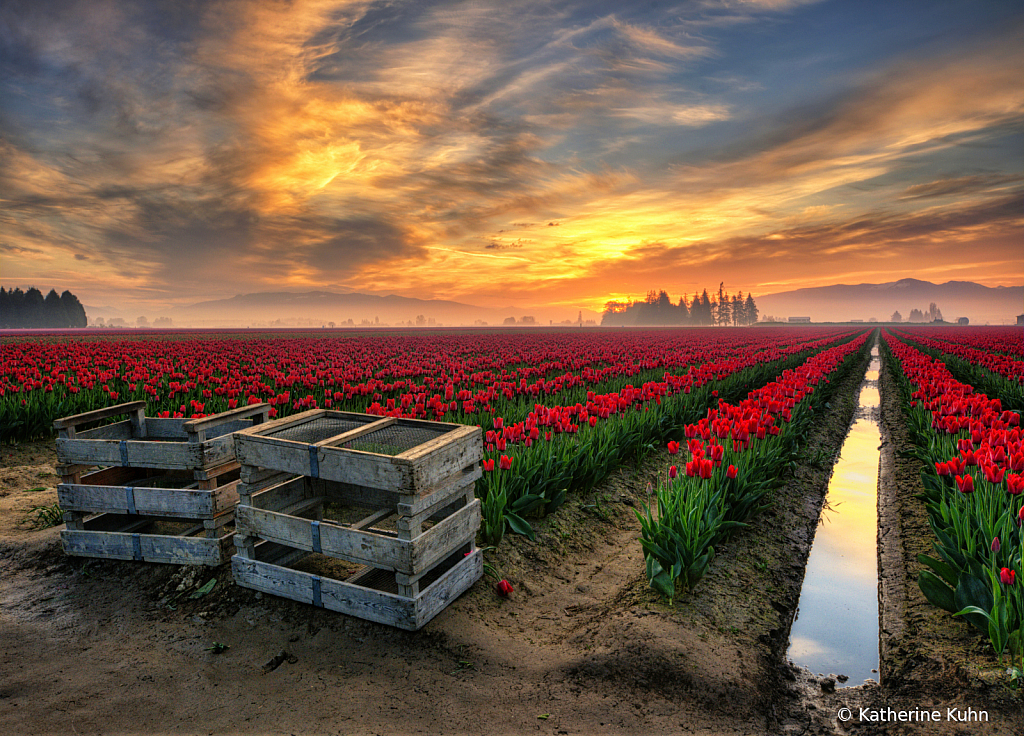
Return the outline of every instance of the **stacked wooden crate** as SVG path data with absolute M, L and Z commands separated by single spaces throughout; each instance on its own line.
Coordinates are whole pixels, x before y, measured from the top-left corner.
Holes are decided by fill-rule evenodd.
M 269 419 L 268 404 L 256 404 L 198 419 L 145 417 L 145 402 L 136 401 L 56 420 L 59 484 L 58 496 L 67 527 L 61 534 L 64 551 L 70 555 L 183 564 L 220 565 L 230 557 L 232 541 L 231 527 L 237 498 L 239 466 L 235 459 L 232 433 Z M 129 419 L 85 430 L 85 425 L 93 424 L 125 414 Z
M 481 577 L 484 563 L 474 541 L 481 521 L 480 504 L 473 492 L 483 448 L 480 427 L 322 410 L 312 410 L 237 433 L 234 447 L 241 466 L 233 572 L 237 584 L 408 630 L 417 630 Z M 332 516 L 349 515 L 348 521 L 324 518 L 325 512 Z

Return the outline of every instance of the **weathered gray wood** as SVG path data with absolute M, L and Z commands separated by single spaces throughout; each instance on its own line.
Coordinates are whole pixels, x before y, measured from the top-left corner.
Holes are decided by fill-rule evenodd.
M 200 443 L 188 443 L 187 447 L 191 452 L 190 467 L 197 468 L 205 468 L 214 467 L 236 459 L 235 456 L 233 435 L 225 435 L 206 440 Z
M 364 518 L 350 525 L 350 528 L 357 530 L 366 529 L 396 514 L 394 509 L 390 508 L 386 508 L 375 512 Z
M 343 527 L 327 522 L 319 523 L 315 532 L 312 521 L 288 513 L 271 511 L 240 505 L 236 507 L 235 525 L 238 532 L 306 551 L 317 551 L 325 555 L 383 569 L 391 570 L 417 576 L 451 553 L 452 549 L 475 536 L 480 524 L 480 502 L 477 500 L 441 521 L 412 540 L 401 540 L 392 533 L 381 530 L 368 530 Z M 315 547 L 319 538 L 319 550 Z
M 468 432 L 452 432 L 450 442 L 436 448 L 428 455 L 421 455 L 412 460 L 413 468 L 412 487 L 419 493 L 425 492 L 434 485 L 444 481 L 452 475 L 478 463 L 482 457 L 483 449 L 482 436 L 478 427 L 467 427 Z
M 323 479 L 380 489 L 422 494 L 452 475 L 479 462 L 483 452 L 481 428 L 453 424 L 391 418 L 376 419 L 356 429 L 312 445 L 268 436 L 282 429 L 336 414 L 322 410 L 311 410 L 284 422 L 280 420 L 235 433 L 235 454 L 242 464 L 300 474 Z M 344 448 L 336 446 L 390 424 L 405 426 L 444 427 L 447 431 L 444 435 L 396 456 Z M 371 415 L 349 415 L 365 421 Z
M 70 555 L 111 559 L 134 560 L 172 564 L 199 564 L 217 566 L 226 561 L 231 545 L 230 534 L 220 538 L 193 537 L 97 531 L 87 530 L 82 531 L 66 530 L 61 533 L 62 543 L 65 552 Z M 136 557 L 136 538 L 141 555 Z
M 252 466 L 270 470 L 308 476 L 312 475 L 308 444 L 291 442 L 258 436 L 250 436 L 244 431 L 235 434 L 235 457 L 244 466 Z
M 66 464 L 98 465 L 122 465 L 121 450 L 121 442 L 116 440 L 90 440 L 68 439 L 59 437 L 56 441 L 56 449 L 59 462 Z
M 123 485 L 147 477 L 147 468 L 133 468 L 118 466 L 112 466 L 81 475 L 80 483 L 88 485 Z
M 190 469 L 198 467 L 191 457 L 190 447 L 187 443 L 169 442 L 155 442 L 143 440 L 119 440 L 69 439 L 58 438 L 56 443 L 58 458 L 61 462 L 89 465 L 118 465 L 167 469 Z
M 61 429 L 57 444 L 58 459 L 64 463 L 114 465 L 171 469 L 209 469 L 234 461 L 234 445 L 232 432 L 252 427 L 253 420 L 239 416 L 257 414 L 257 420 L 270 410 L 267 405 L 256 405 L 195 420 L 189 426 L 206 427 L 212 437 L 200 437 L 200 433 L 186 433 L 183 419 L 144 418 L 144 401 L 110 408 L 114 413 L 92 412 L 56 422 L 79 423 L 128 412 L 133 416 L 127 421 L 82 432 L 72 437 L 73 423 Z
M 315 444 L 319 446 L 336 446 L 352 440 L 364 435 L 384 428 L 393 424 L 397 421 L 395 417 L 387 417 L 377 421 L 371 422 L 363 426 L 324 440 Z
M 260 468 L 256 466 L 243 464 L 240 469 L 240 480 L 245 484 L 254 486 L 271 481 L 275 482 L 282 477 L 288 475 L 277 470 Z
M 311 554 L 303 550 L 298 550 L 271 542 L 261 541 L 256 546 L 256 555 L 247 557 L 250 559 L 254 559 L 274 565 L 285 567 L 292 566 Z
M 471 471 L 457 474 L 444 483 L 434 487 L 429 492 L 419 496 L 403 496 L 396 508 L 400 516 L 405 517 L 419 516 L 426 512 L 433 514 L 443 505 L 447 505 L 453 502 L 456 496 L 464 495 L 470 492 L 481 475 L 481 469 L 476 465 Z
M 133 426 L 131 420 L 125 420 L 114 424 L 104 425 L 89 430 L 77 431 L 75 439 L 82 440 L 113 439 L 129 439 L 133 438 Z
M 151 439 L 174 439 L 183 441 L 187 439 L 187 434 L 182 427 L 186 419 L 180 418 L 148 417 L 146 426 L 147 430 L 147 436 Z
M 414 420 L 402 420 L 401 426 L 414 426 L 424 424 L 433 424 L 450 427 L 449 431 L 427 442 L 418 445 L 398 455 L 397 457 L 414 462 L 420 458 L 429 455 L 439 448 L 456 441 L 460 441 L 465 437 L 479 436 L 482 451 L 482 430 L 478 427 L 458 424 L 438 423 L 426 423 Z M 431 428 L 440 428 L 436 426 Z
M 143 438 L 147 437 L 147 425 L 145 413 L 145 406 L 132 411 L 130 421 L 132 429 L 132 435 L 137 438 Z
M 144 409 L 147 403 L 143 401 L 135 401 L 95 410 L 55 420 L 53 426 L 57 429 L 76 427 L 82 424 L 97 421 L 122 414 L 130 413 L 138 409 Z
M 57 490 L 61 507 L 70 510 L 115 513 L 136 513 L 141 515 L 196 519 L 211 518 L 232 509 L 237 502 L 237 480 L 213 490 L 204 490 L 184 488 L 159 488 L 142 485 L 145 481 L 141 480 L 138 486 L 130 485 L 59 484 Z
M 183 430 L 188 434 L 194 433 L 229 422 L 255 417 L 259 418 L 261 422 L 269 418 L 270 405 L 263 402 L 233 409 L 205 417 L 186 420 L 183 424 Z
M 306 603 L 314 603 L 314 585 L 320 588 L 321 607 L 407 630 L 418 630 L 482 576 L 482 555 L 477 551 L 459 561 L 415 598 L 404 597 L 346 582 L 318 576 L 255 560 L 250 560 L 237 555 L 232 558 L 232 569 L 236 584 Z M 359 577 L 368 577 L 364 572 Z
M 479 550 L 475 550 L 457 563 L 447 572 L 421 592 L 415 601 L 415 619 L 419 629 L 441 612 L 460 595 L 471 587 L 483 576 L 483 555 Z
M 324 410 L 316 409 L 312 409 L 279 419 L 261 423 L 250 428 L 240 431 L 241 434 L 247 437 L 270 434 L 292 426 L 304 423 L 317 416 L 324 414 Z M 344 414 L 339 412 L 326 412 L 330 416 Z M 291 442 L 287 440 L 276 440 L 279 442 Z M 305 445 L 305 443 L 290 443 L 293 444 Z
M 457 511 L 422 533 L 411 541 L 411 560 L 408 569 L 400 571 L 414 576 L 432 568 L 441 560 L 450 554 L 452 550 L 475 538 L 481 522 L 480 501 L 476 501 Z
M 306 478 L 299 476 L 278 483 L 251 494 L 248 505 L 273 511 L 277 511 L 297 502 L 303 499 L 309 498 L 313 495 L 309 484 Z

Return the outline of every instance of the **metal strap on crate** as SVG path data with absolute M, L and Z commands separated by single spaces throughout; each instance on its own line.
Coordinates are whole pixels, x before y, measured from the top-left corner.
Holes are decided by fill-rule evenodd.
M 143 560 L 140 535 L 136 533 L 132 535 L 134 560 L 139 561 Z
M 138 514 L 134 495 L 134 487 L 129 485 L 125 487 L 127 508 L 128 514 Z
M 320 576 L 312 575 L 312 583 L 313 605 L 317 607 L 323 607 L 322 597 L 321 582 Z
M 320 530 L 320 521 L 315 520 L 311 522 L 312 552 L 319 554 L 322 553 Z
M 318 453 L 318 447 L 314 444 L 310 444 L 308 447 L 310 462 L 310 477 L 315 478 L 319 478 Z
M 123 466 L 128 467 L 129 463 L 127 441 L 123 440 L 119 442 L 120 455 Z

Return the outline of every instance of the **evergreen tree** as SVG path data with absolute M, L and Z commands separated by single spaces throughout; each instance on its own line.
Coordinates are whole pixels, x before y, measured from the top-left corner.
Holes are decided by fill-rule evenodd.
M 679 320 L 679 324 L 690 324 L 690 314 L 688 306 L 686 302 L 685 295 L 681 295 L 677 307 L 677 312 Z
M 731 312 L 732 322 L 733 326 L 746 324 L 745 323 L 743 297 L 742 296 L 742 291 L 738 291 L 737 294 L 733 295 L 731 302 Z
M 54 289 L 51 289 L 44 299 L 43 321 L 46 328 L 63 328 L 68 326 L 68 319 L 59 295 Z
M 721 326 L 728 326 L 731 320 L 731 310 L 729 297 L 724 290 L 724 282 L 720 282 L 717 298 L 717 318 L 716 323 Z
M 701 297 L 700 322 L 699 320 L 698 324 L 703 325 L 709 325 L 713 324 L 712 319 L 713 315 L 712 310 L 712 305 L 711 300 L 706 289 L 703 290 Z
M 32 287 L 25 293 L 24 306 L 24 327 L 33 328 L 40 328 L 45 327 L 45 298 L 39 289 Z
M 61 295 L 61 301 L 68 319 L 67 327 L 78 328 L 82 328 L 87 327 L 88 321 L 86 312 L 84 307 L 76 296 L 69 291 L 65 290 Z
M 744 308 L 744 316 L 748 325 L 755 324 L 758 320 L 758 310 L 752 295 L 752 293 L 748 293 Z
M 59 329 L 69 327 L 86 327 L 87 318 L 84 308 L 75 296 L 66 290 L 63 295 L 58 295 L 56 290 L 52 290 L 44 297 L 39 289 L 33 287 L 24 293 L 19 287 L 8 291 L 0 285 L 0 328 L 40 328 Z

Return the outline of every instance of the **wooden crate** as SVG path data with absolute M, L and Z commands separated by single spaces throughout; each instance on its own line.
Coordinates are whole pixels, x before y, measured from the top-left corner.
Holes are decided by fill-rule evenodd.
M 267 420 L 270 407 L 265 403 L 247 406 L 198 419 L 145 417 L 145 402 L 137 401 L 56 420 L 53 426 L 58 430 L 57 451 L 59 462 L 66 465 L 140 467 L 149 468 L 207 470 L 235 461 L 233 433 Z M 130 415 L 130 419 L 85 430 L 80 426 L 125 414 Z
M 474 544 L 481 520 L 480 503 L 474 496 L 475 481 L 481 477 L 482 433 L 478 427 L 315 410 L 236 434 L 236 453 L 241 464 L 233 573 L 240 585 L 406 629 L 417 630 L 482 576 L 482 559 Z M 361 512 L 348 522 L 324 519 L 325 509 L 342 507 Z M 345 574 L 320 570 L 317 561 L 330 568 L 339 561 L 349 565 Z
M 243 466 L 285 472 L 308 477 L 335 481 L 407 495 L 428 494 L 439 484 L 443 484 L 453 475 L 478 463 L 484 454 L 481 428 L 455 424 L 359 414 L 317 409 L 240 431 L 235 435 L 236 457 Z
M 268 419 L 269 405 L 257 404 L 195 420 L 146 418 L 144 402 L 133 402 L 57 420 L 59 475 L 58 495 L 66 525 L 61 537 L 65 551 L 71 555 L 190 564 L 220 565 L 233 553 L 233 532 L 227 528 L 233 521 L 238 495 L 240 465 L 235 461 L 231 433 Z M 82 426 L 124 414 L 131 419 L 90 429 Z

